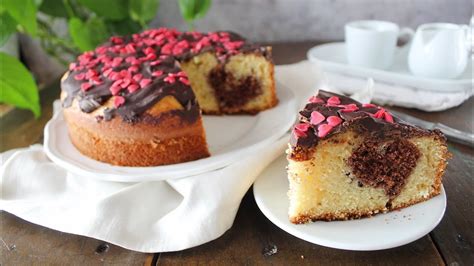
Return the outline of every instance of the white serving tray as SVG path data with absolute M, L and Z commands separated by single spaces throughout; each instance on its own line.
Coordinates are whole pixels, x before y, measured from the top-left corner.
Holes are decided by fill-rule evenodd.
M 391 68 L 387 70 L 383 70 L 353 66 L 348 64 L 346 57 L 345 43 L 341 42 L 331 43 L 316 46 L 310 49 L 307 53 L 308 59 L 313 62 L 318 62 L 323 69 L 327 71 L 353 76 L 366 78 L 370 77 L 377 81 L 386 83 L 418 88 L 423 90 L 444 92 L 465 91 L 469 92 L 473 90 L 473 76 L 472 67 L 473 63 L 471 59 L 464 73 L 456 79 L 436 79 L 419 77 L 415 76 L 409 71 L 407 63 L 407 58 L 409 47 L 398 48 L 395 55 L 393 64 Z

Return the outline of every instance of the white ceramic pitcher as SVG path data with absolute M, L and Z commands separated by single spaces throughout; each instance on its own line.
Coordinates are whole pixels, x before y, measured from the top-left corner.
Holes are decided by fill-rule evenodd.
M 467 65 L 470 51 L 470 28 L 466 25 L 459 25 L 447 23 L 431 23 L 422 25 L 418 28 L 412 41 L 408 59 L 408 65 L 411 72 L 415 75 L 425 77 L 446 79 L 455 78 L 463 73 Z

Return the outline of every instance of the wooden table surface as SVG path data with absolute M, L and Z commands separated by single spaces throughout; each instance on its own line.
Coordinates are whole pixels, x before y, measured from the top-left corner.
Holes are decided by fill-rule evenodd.
M 267 219 L 257 207 L 251 190 L 245 195 L 232 228 L 221 237 L 214 241 L 185 251 L 154 254 L 147 254 L 130 251 L 114 245 L 90 238 L 59 232 L 30 223 L 5 212 L 0 212 L 0 265 L 52 264 L 85 265 L 105 264 L 132 265 L 170 264 L 174 265 L 189 264 L 251 264 L 274 264 L 283 265 L 306 264 L 316 265 L 339 264 L 374 264 L 393 265 L 406 264 L 441 265 L 473 265 L 474 259 L 472 247 L 473 235 L 473 211 L 474 149 L 449 142 L 449 149 L 453 156 L 449 163 L 444 180 L 444 184 L 448 200 L 447 210 L 441 222 L 431 233 L 412 243 L 404 246 L 387 250 L 367 252 L 344 251 L 315 245 L 299 239 L 278 228 Z M 41 142 L 44 124 L 50 119 L 52 110 L 51 103 L 59 95 L 59 88 L 57 83 L 41 92 L 43 114 L 40 119 L 34 120 L 28 111 L 14 110 L 0 119 L 1 139 L 0 151 Z M 438 121 L 465 131 L 473 132 L 474 99 L 472 98 L 460 106 L 444 112 L 429 113 L 398 108 L 397 109 L 430 121 Z M 316 42 L 273 44 L 275 64 L 293 63 L 305 58 L 306 51 Z M 276 253 L 268 252 L 274 248 L 278 248 Z

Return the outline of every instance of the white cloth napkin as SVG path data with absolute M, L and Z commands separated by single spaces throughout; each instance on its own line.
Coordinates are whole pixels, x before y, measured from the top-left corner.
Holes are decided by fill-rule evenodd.
M 64 232 L 87 236 L 99 239 L 133 250 L 143 252 L 160 252 L 181 250 L 199 245 L 217 238 L 231 227 L 242 198 L 260 172 L 284 151 L 289 137 L 284 136 L 270 147 L 255 151 L 256 156 L 250 156 L 222 169 L 182 179 L 137 183 L 104 182 L 71 174 L 50 161 L 43 152 L 41 145 L 34 145 L 29 148 L 12 151 L 2 154 L 1 184 L 2 192 L 1 209 L 34 223 Z
M 381 105 L 398 106 L 417 109 L 430 112 L 435 111 L 440 111 L 455 107 L 461 104 L 472 96 L 473 90 L 469 91 L 453 92 L 442 92 L 421 90 L 416 88 L 399 86 L 395 84 L 391 85 L 375 81 L 372 102 Z M 327 90 L 349 94 L 353 94 L 361 89 L 366 87 L 367 80 L 334 73 L 326 72 L 321 71 L 317 63 L 306 60 L 299 63 L 277 67 L 277 73 L 282 74 L 279 78 L 284 82 L 290 82 L 286 85 L 293 89 L 291 82 L 295 82 L 298 84 L 299 80 L 304 79 L 304 84 L 319 84 L 318 87 Z
M 125 183 L 100 181 L 75 175 L 56 165 L 49 160 L 40 145 L 4 152 L 1 156 L 0 182 L 1 192 L 0 208 L 30 222 L 57 230 L 97 238 L 135 251 L 148 252 L 161 252 L 182 250 L 208 242 L 220 236 L 231 227 L 242 198 L 256 178 L 274 159 L 283 154 L 288 140 L 287 134 L 274 143 L 258 150 L 225 168 L 182 179 L 139 183 Z M 321 79 L 324 75 L 316 64 L 305 61 L 300 63 L 276 67 L 276 79 L 295 93 L 302 106 L 308 97 L 316 93 L 316 88 L 321 87 L 326 89 L 337 88 L 344 80 L 338 77 L 332 80 Z M 358 96 L 367 99 L 367 91 L 360 90 L 366 86 L 364 81 L 359 81 L 360 85 L 351 86 L 359 91 Z M 332 74 L 326 74 L 330 79 Z

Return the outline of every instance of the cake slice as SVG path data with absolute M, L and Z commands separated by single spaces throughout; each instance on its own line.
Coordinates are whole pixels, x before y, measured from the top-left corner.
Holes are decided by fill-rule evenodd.
M 297 224 L 320 220 L 343 220 L 364 217 L 406 207 L 431 198 L 441 193 L 441 181 L 450 155 L 447 149 L 446 139 L 439 130 L 430 131 L 403 122 L 390 114 L 387 110 L 373 104 L 362 104 L 347 97 L 320 90 L 317 96 L 310 97 L 309 102 L 301 112 L 299 122 L 293 129 L 288 151 L 289 207 L 289 220 Z

